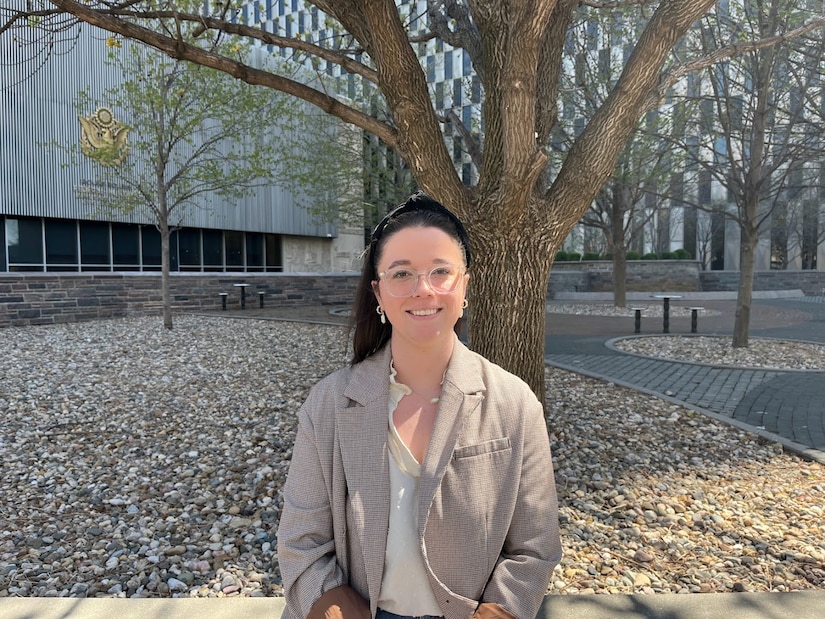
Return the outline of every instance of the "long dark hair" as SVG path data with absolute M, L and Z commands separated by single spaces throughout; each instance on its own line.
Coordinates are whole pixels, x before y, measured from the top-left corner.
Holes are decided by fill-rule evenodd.
M 459 219 L 438 202 L 421 192 L 417 192 L 387 215 L 373 231 L 370 242 L 364 253 L 361 276 L 356 290 L 350 325 L 353 335 L 353 364 L 358 363 L 380 350 L 390 339 L 392 332 L 392 325 L 388 322 L 382 325 L 377 311 L 378 303 L 373 291 L 372 282 L 378 279 L 377 265 L 386 242 L 395 232 L 410 227 L 434 227 L 443 231 L 457 241 L 461 247 L 464 255 L 465 267 L 470 267 L 470 245 L 466 230 Z M 457 334 L 461 329 L 460 318 L 454 328 Z

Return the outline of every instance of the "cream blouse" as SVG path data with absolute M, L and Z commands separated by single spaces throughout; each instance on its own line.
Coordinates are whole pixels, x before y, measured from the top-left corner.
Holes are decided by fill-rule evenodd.
M 378 608 L 400 615 L 415 616 L 433 615 L 439 617 L 442 613 L 431 590 L 419 542 L 418 525 L 418 499 L 420 475 L 420 465 L 402 440 L 394 424 L 393 414 L 401 399 L 412 392 L 407 386 L 397 382 L 395 368 L 391 366 L 390 372 L 388 442 L 390 455 L 389 464 L 391 500 L 387 541 L 382 583 L 378 601 Z

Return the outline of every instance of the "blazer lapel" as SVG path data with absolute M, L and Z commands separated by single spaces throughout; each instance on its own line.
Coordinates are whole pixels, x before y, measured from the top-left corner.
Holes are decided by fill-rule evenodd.
M 351 378 L 343 394 L 352 401 L 352 405 L 336 412 L 336 431 L 339 438 L 350 504 L 352 509 L 351 518 L 363 552 L 363 563 L 366 568 L 370 599 L 377 600 L 381 584 L 389 519 L 390 494 L 387 441 L 388 433 L 388 399 L 390 352 L 388 345 L 382 350 L 354 367 Z
M 450 462 L 457 442 L 466 421 L 476 410 L 483 400 L 485 389 L 475 356 L 456 337 L 455 346 L 445 376 L 440 404 L 425 459 L 422 465 L 419 492 L 419 535 L 423 539 L 428 514 L 437 489 Z

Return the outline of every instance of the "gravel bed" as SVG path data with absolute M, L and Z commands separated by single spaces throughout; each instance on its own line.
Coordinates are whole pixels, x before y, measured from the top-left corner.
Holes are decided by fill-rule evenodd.
M 723 366 L 776 369 L 809 370 L 825 370 L 825 345 L 815 343 L 765 338 L 749 338 L 748 348 L 732 348 L 732 337 L 690 336 L 660 336 L 627 337 L 614 341 L 613 346 L 622 351 L 645 356 L 697 363 L 707 363 Z
M 182 315 L 168 333 L 154 317 L 2 330 L 4 354 L 0 356 L 0 457 L 3 491 L 0 500 L 0 596 L 159 597 L 273 596 L 281 593 L 274 538 L 281 507 L 280 491 L 291 454 L 297 411 L 311 384 L 346 361 L 346 331 L 341 327 Z M 560 498 L 564 557 L 554 576 L 553 590 L 561 594 L 599 592 L 781 591 L 825 587 L 825 466 L 803 460 L 753 435 L 714 422 L 687 409 L 636 392 L 555 369 L 547 369 L 547 399 Z

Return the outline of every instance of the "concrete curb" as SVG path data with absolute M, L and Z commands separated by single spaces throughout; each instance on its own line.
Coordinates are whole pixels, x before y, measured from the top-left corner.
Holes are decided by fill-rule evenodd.
M 537 619 L 777 619 L 791 617 L 795 619 L 821 619 L 825 605 L 825 592 L 816 591 L 785 593 L 664 594 L 644 595 L 551 595 L 545 598 Z M 173 599 L 73 598 L 0 598 L 0 616 L 4 619 L 120 619 L 182 619 L 196 617 L 210 619 L 279 619 L 284 609 L 284 598 L 177 598 Z

